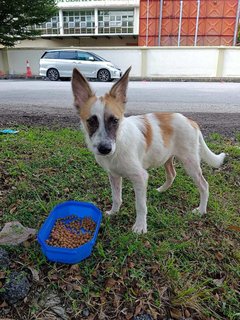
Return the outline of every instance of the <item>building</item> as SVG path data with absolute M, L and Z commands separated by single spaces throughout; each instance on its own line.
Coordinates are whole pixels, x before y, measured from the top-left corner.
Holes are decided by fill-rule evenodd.
M 57 0 L 57 5 L 59 9 L 58 14 L 45 23 L 34 27 L 41 31 L 42 35 L 34 40 L 26 40 L 18 43 L 16 47 L 40 47 L 93 46 L 132 46 L 137 45 L 139 30 L 139 0 Z
M 236 45 L 238 29 L 240 5 L 240 0 L 57 0 L 57 4 L 59 11 L 57 15 L 50 19 L 52 20 L 34 27 L 41 31 L 41 36 L 33 40 L 20 41 L 15 47 L 64 47 L 75 46 L 82 47 L 86 46 L 91 47 L 146 46 L 215 46 L 224 45 L 229 46 Z
M 219 46 L 221 45 L 228 46 L 236 45 L 239 20 L 240 0 L 149 0 L 140 0 L 140 27 L 138 41 L 138 46 Z

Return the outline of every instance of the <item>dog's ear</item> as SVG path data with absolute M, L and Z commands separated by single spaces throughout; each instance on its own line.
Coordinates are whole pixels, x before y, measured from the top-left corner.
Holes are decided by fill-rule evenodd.
M 80 109 L 87 101 L 90 97 L 94 96 L 94 94 L 88 82 L 84 76 L 77 70 L 79 69 L 74 68 L 73 71 L 71 85 L 72 83 L 72 89 L 74 97 L 74 105 L 78 108 Z
M 110 95 L 120 102 L 124 104 L 126 103 L 126 97 L 128 84 L 129 78 L 129 74 L 131 70 L 131 67 L 129 67 L 121 78 L 114 84 L 109 93 Z

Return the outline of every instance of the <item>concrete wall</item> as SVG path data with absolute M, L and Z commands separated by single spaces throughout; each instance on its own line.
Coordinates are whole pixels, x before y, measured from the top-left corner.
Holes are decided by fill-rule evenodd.
M 208 77 L 212 78 L 217 77 L 240 77 L 240 48 L 238 47 L 148 47 L 119 47 L 105 48 L 93 47 L 91 48 L 83 48 L 94 52 L 105 58 L 118 66 L 124 71 L 131 65 L 132 69 L 131 76 L 134 77 L 166 78 L 171 77 L 198 77 L 203 78 Z M 0 70 L 5 67 L 5 72 L 11 75 L 22 75 L 26 73 L 26 60 L 29 60 L 33 75 L 38 75 L 39 64 L 39 60 L 46 48 L 15 48 L 13 49 L 0 49 Z
M 78 37 L 74 38 L 71 36 L 62 38 L 52 37 L 51 36 L 40 38 L 36 38 L 32 40 L 24 40 L 16 42 L 15 48 L 43 48 L 68 47 L 72 46 L 81 47 L 114 47 L 134 45 L 137 46 L 138 42 L 137 37 L 129 36 L 124 36 L 123 38 L 110 36 L 112 37 L 108 38 L 105 36 L 99 36 L 99 34 L 96 38 L 90 37 L 84 36 L 86 37 Z
M 0 76 L 2 72 L 3 73 L 4 68 L 3 59 L 3 50 L 0 50 Z

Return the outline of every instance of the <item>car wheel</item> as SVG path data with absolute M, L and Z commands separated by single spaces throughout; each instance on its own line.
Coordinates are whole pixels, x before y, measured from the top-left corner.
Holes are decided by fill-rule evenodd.
M 99 81 L 103 82 L 107 82 L 111 80 L 111 76 L 109 71 L 106 69 L 102 69 L 98 71 L 97 77 Z
M 57 81 L 59 78 L 59 73 L 57 69 L 52 68 L 48 70 L 47 73 L 47 77 L 48 77 L 50 81 Z

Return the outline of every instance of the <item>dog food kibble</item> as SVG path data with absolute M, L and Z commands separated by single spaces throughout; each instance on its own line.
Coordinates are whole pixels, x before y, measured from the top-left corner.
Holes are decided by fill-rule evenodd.
M 84 244 L 89 241 L 92 237 L 96 226 L 95 222 L 90 218 L 84 217 L 86 218 L 81 219 L 74 215 L 59 219 L 58 219 L 55 224 L 50 234 L 49 239 L 46 240 L 46 243 L 51 246 L 57 247 L 68 248 L 76 248 Z

